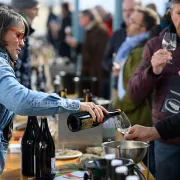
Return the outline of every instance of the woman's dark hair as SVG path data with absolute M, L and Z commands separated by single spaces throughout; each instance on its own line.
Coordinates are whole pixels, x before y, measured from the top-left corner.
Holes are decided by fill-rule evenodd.
M 68 13 L 69 9 L 69 4 L 66 2 L 65 2 L 61 4 L 62 9 L 63 7 Z
M 0 6 L 0 44 L 1 46 L 5 46 L 6 44 L 7 43 L 3 41 L 4 35 L 5 35 L 9 28 L 15 26 L 17 23 L 22 22 L 24 24 L 25 28 L 24 36 L 26 37 L 28 35 L 29 31 L 29 27 L 26 20 L 14 9 L 6 6 Z
M 143 14 L 143 25 L 146 29 L 148 31 L 152 29 L 152 27 L 156 25 L 157 23 L 158 25 L 160 20 L 158 16 L 158 15 L 155 11 L 148 8 L 142 8 L 138 7 L 136 8 L 137 12 L 139 12 Z
M 93 13 L 90 9 L 86 9 L 86 10 L 81 11 L 80 15 L 81 13 L 83 16 L 87 16 L 91 19 L 89 20 L 94 20 L 95 18 L 94 14 Z

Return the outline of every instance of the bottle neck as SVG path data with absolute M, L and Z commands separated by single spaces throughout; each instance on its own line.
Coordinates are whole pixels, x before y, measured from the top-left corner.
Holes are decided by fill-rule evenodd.
M 61 92 L 61 97 L 63 98 L 67 98 L 66 95 L 66 93 L 65 92 Z
M 120 115 L 120 114 L 123 112 L 119 109 L 116 110 L 111 112 L 108 112 L 108 113 L 104 115 L 105 119 L 116 116 Z
M 36 116 L 28 116 L 28 120 L 27 124 L 31 124 L 36 125 L 37 124 L 37 120 Z
M 36 116 L 28 116 L 28 119 L 26 129 L 24 135 L 24 139 L 26 136 L 30 137 L 33 135 L 31 134 L 36 134 L 36 136 L 39 132 L 39 127 Z
M 92 96 L 86 95 L 85 98 L 85 102 L 92 102 Z
M 44 115 L 41 119 L 41 132 L 44 132 L 49 131 L 48 122 L 47 121 L 47 117 L 44 117 Z

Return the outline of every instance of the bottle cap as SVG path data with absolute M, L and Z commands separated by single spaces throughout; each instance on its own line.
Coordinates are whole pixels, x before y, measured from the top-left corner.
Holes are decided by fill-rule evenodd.
M 103 157 L 107 160 L 110 160 L 115 159 L 115 154 L 107 154 Z
M 140 178 L 139 177 L 135 175 L 130 175 L 132 176 L 127 176 L 125 180 L 140 180 Z
M 41 116 L 42 119 L 46 119 L 48 117 L 44 116 Z
M 121 174 L 126 174 L 128 172 L 128 168 L 125 166 L 119 166 L 121 167 L 117 167 L 115 170 L 115 172 L 120 174 L 123 173 Z
M 122 160 L 114 159 L 111 161 L 111 166 L 120 166 L 124 163 L 123 162 Z

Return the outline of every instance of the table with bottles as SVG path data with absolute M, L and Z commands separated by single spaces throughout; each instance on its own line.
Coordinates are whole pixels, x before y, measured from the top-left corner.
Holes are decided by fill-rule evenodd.
M 13 154 L 9 152 L 7 156 L 7 158 L 5 168 L 3 173 L 0 177 L 0 180 L 28 180 L 28 177 L 23 176 L 21 172 L 21 168 L 20 154 Z M 73 159 L 63 160 L 56 160 L 56 166 L 67 164 L 77 164 L 79 161 L 78 157 Z M 146 166 L 142 163 L 139 164 L 145 169 L 141 171 L 143 173 L 146 178 L 147 176 L 147 171 Z M 13 144 L 17 144 L 19 142 L 15 140 L 13 140 L 9 143 Z M 153 176 L 150 173 L 149 176 L 149 180 L 155 180 Z M 117 136 L 118 140 L 120 137 Z M 119 136 L 119 133 L 118 134 Z
M 31 146 L 28 145 L 28 149 L 29 150 L 26 150 L 27 148 L 21 148 L 24 149 L 21 153 L 15 153 L 17 154 L 11 153 L 9 150 L 7 157 L 6 163 L 3 174 L 0 176 L 0 180 L 6 180 L 6 179 L 10 180 L 29 179 L 27 178 L 31 176 L 30 175 L 26 176 L 21 175 L 24 174 L 31 173 L 32 170 L 34 173 L 34 169 L 32 169 L 27 165 L 27 161 L 29 162 L 28 164 L 30 164 L 31 159 L 33 159 L 31 155 L 30 154 L 29 155 Z M 41 126 L 40 128 L 42 132 L 40 133 L 41 135 L 36 140 L 36 142 L 39 142 L 41 138 L 40 138 L 43 134 L 43 128 L 46 135 L 50 136 L 48 140 L 49 142 L 52 138 L 49 131 L 49 130 L 46 117 L 41 117 Z M 72 164 L 78 164 L 79 160 L 78 158 L 73 158 L 75 159 L 63 160 L 57 160 L 57 159 L 53 161 L 54 166 L 58 167 L 59 165 Z M 27 144 L 25 140 L 23 143 L 23 139 L 29 139 L 25 137 L 30 135 L 28 134 L 35 135 L 33 131 L 27 128 L 26 128 L 25 132 L 23 131 L 17 131 L 18 134 L 19 132 L 19 137 L 23 137 L 21 141 L 21 143 L 22 147 L 26 147 L 27 147 Z M 34 129 L 34 131 L 37 126 L 37 121 L 36 117 L 30 116 L 29 115 L 28 120 L 27 127 L 30 127 Z M 142 172 L 146 178 L 147 171 L 146 168 L 142 162 L 141 165 L 143 168 Z M 19 140 L 12 140 L 11 139 L 10 144 L 19 144 Z M 116 136 L 117 140 L 123 139 L 122 138 L 118 132 Z M 149 180 L 153 180 L 155 178 L 153 178 L 150 173 Z M 53 142 L 51 147 L 55 148 Z M 52 153 L 51 152 L 53 158 L 54 157 L 56 156 Z M 37 155 L 38 152 L 34 153 Z M 40 148 L 36 148 L 34 149 L 38 149 Z M 27 155 L 26 151 L 28 151 Z M 21 156 L 23 157 L 21 160 Z M 45 163 L 43 159 L 44 165 Z M 52 162 L 51 160 L 51 164 L 52 166 Z M 37 169 L 36 167 L 36 171 L 37 173 Z M 16 136 L 18 136 L 17 133 Z M 47 158 L 42 158 L 45 159 Z M 45 161 L 48 162 L 50 161 Z M 36 165 L 38 164 L 37 162 Z

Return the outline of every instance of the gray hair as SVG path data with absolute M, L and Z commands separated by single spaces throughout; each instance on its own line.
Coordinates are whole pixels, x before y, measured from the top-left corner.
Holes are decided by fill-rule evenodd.
M 169 3 L 169 7 L 172 9 L 174 5 L 175 4 L 179 4 L 180 2 L 180 0 L 170 0 Z

